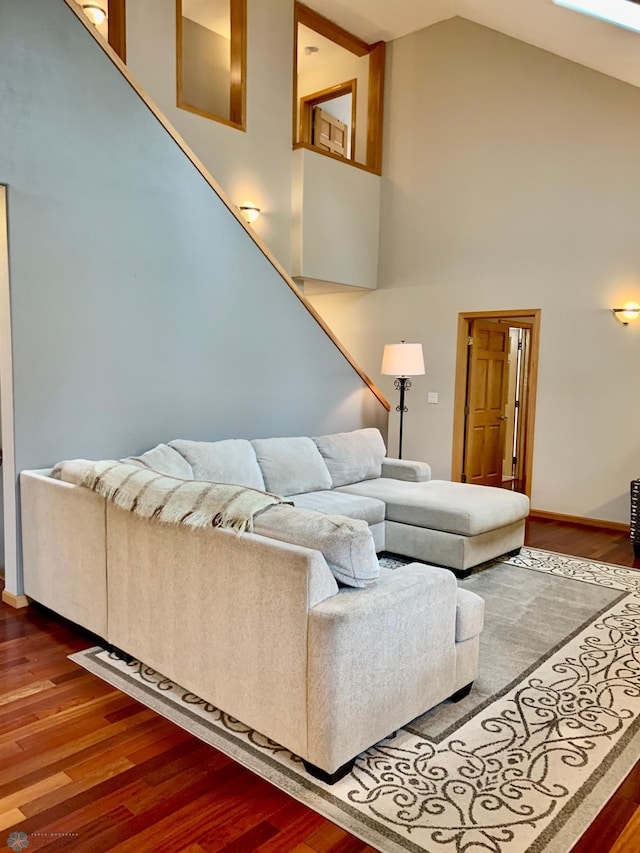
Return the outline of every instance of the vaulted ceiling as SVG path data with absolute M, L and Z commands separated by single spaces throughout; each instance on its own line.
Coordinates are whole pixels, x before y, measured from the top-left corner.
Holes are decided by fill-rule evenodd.
M 463 17 L 634 85 L 640 86 L 640 34 L 604 22 L 557 6 L 550 0 L 391 0 L 303 0 L 306 4 L 366 41 L 391 40 L 455 16 Z

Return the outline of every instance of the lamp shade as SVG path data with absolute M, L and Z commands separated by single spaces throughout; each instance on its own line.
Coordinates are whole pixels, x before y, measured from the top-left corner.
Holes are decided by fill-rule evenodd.
M 404 376 L 423 375 L 425 371 L 422 345 L 417 343 L 407 343 L 403 342 L 398 344 L 387 344 L 384 348 L 381 371 L 382 375 Z

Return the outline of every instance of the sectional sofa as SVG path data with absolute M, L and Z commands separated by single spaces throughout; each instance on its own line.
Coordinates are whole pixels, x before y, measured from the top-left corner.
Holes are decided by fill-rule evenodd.
M 454 574 L 445 568 L 413 562 L 394 570 L 380 569 L 375 552 L 385 548 L 439 563 L 454 562 L 457 568 L 520 547 L 527 498 L 498 490 L 432 481 L 426 464 L 386 459 L 383 440 L 376 429 L 327 436 L 204 442 L 177 440 L 114 464 L 127 483 L 161 481 L 172 495 L 184 487 L 206 490 L 211 480 L 284 497 L 251 520 L 251 532 L 167 522 L 140 516 L 82 483 L 97 482 L 94 463 L 76 461 L 20 474 L 25 594 L 137 658 L 293 752 L 313 775 L 330 783 L 346 773 L 359 753 L 443 700 L 465 696 L 477 674 L 479 639 L 483 624 L 483 600 L 458 586 Z M 428 521 L 443 528 L 419 527 Z
M 463 573 L 481 563 L 519 548 L 524 542 L 525 519 L 529 511 L 529 499 L 524 495 L 500 489 L 431 479 L 431 469 L 427 463 L 387 458 L 383 437 L 377 429 L 363 429 L 318 437 L 288 437 L 259 439 L 251 441 L 234 439 L 214 442 L 173 440 L 129 461 L 181 477 L 240 484 L 286 496 L 299 508 L 364 520 L 369 524 L 377 552 L 387 550 Z

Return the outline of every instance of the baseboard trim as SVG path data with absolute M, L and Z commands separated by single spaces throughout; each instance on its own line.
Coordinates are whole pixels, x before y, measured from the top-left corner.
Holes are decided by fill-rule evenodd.
M 630 525 L 624 523 L 565 514 L 542 510 L 533 509 L 529 512 L 531 517 L 578 524 L 590 527 L 614 530 L 629 534 L 630 530 Z
M 28 607 L 30 603 L 28 598 L 24 595 L 16 595 L 5 590 L 2 590 L 2 601 L 6 604 L 16 609 Z

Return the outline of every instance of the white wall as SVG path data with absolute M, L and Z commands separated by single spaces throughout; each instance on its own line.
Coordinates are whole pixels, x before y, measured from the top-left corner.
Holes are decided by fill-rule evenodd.
M 640 131 L 640 90 L 462 19 L 453 19 L 391 43 L 387 63 L 379 286 L 373 293 L 313 297 L 313 303 L 374 381 L 378 380 L 383 344 L 404 339 L 424 343 L 427 376 L 415 378 L 407 400 L 404 455 L 429 459 L 437 477 L 450 476 L 457 314 L 462 311 L 542 308 L 542 323 L 532 501 L 536 509 L 628 523 L 629 482 L 640 470 L 640 397 L 637 392 L 640 363 L 640 325 L 624 328 L 616 322 L 609 309 L 632 299 L 640 302 L 640 171 L 637 166 Z M 381 391 L 396 401 L 392 378 L 380 377 Z M 427 390 L 439 391 L 439 405 L 426 405 Z M 398 418 L 392 410 L 391 448 Z
M 263 212 L 253 227 L 286 269 L 290 269 L 292 107 L 293 43 L 293 0 L 248 0 L 247 91 L 247 124 L 245 132 L 176 107 L 176 65 L 175 0 L 127 0 L 127 66 L 227 193 L 238 204 L 251 199 Z
M 0 364 L 4 450 L 9 472 L 46 466 L 65 458 L 120 458 L 176 437 L 207 439 L 326 433 L 368 425 L 384 426 L 387 413 L 250 237 L 142 101 L 63 0 L 2 0 L 0 7 L 0 76 L 4 94 L 0 101 L 0 183 L 8 186 L 8 274 L 11 292 L 11 350 L 8 354 L 4 321 L 8 299 L 3 223 L 0 219 Z M 22 590 L 19 559 L 6 566 L 6 591 L 19 596 Z M 5 508 L 15 513 L 17 492 L 4 490 Z
M 293 249 L 292 274 L 297 277 L 324 282 L 335 282 L 359 287 L 374 288 L 377 282 L 378 262 L 378 238 L 380 218 L 380 177 L 369 172 L 332 159 L 308 149 L 299 149 L 293 152 L 294 173 L 293 182 Z

